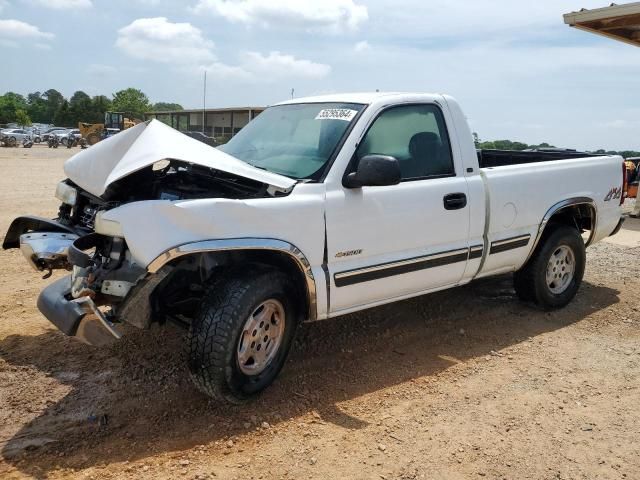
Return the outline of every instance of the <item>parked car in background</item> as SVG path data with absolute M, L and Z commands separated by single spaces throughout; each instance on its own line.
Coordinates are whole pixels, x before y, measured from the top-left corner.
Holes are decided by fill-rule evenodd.
M 0 139 L 11 146 L 20 143 L 27 137 L 31 138 L 31 132 L 24 129 L 15 128 L 17 129 L 4 129 L 0 135 Z
M 77 129 L 73 129 L 67 130 L 62 134 L 57 134 L 62 145 L 67 146 L 70 137 L 74 138 L 74 142 L 81 139 L 82 137 L 80 130 L 76 128 Z
M 26 129 L 29 134 L 31 137 L 34 143 L 39 143 L 43 140 L 40 133 L 40 129 L 33 127 L 31 127 Z
M 52 134 L 58 137 L 58 140 L 60 140 L 61 136 L 66 135 L 64 136 L 68 135 L 68 129 L 64 128 L 56 128 L 48 131 L 42 135 L 42 140 L 47 142 L 49 138 Z

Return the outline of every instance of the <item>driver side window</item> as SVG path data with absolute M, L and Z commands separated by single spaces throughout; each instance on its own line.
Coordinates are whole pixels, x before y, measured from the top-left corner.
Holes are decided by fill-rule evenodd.
M 371 126 L 357 150 L 357 160 L 368 154 L 390 155 L 396 158 L 400 166 L 402 181 L 436 177 L 454 176 L 455 172 L 452 159 L 450 144 L 443 116 L 438 106 L 425 104 L 394 107 L 382 112 Z

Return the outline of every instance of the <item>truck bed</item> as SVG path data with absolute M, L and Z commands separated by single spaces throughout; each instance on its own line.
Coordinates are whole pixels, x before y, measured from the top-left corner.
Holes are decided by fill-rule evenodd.
M 480 168 L 497 167 L 509 165 L 513 165 L 533 163 L 580 158 L 595 156 L 602 156 L 587 153 L 569 150 L 539 151 L 529 151 L 499 150 L 488 149 L 484 150 L 477 150 L 478 161 Z

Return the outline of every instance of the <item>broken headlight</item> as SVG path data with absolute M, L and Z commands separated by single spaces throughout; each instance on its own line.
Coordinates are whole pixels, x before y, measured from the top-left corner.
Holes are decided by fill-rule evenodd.
M 65 204 L 72 206 L 76 204 L 78 194 L 77 190 L 63 181 L 58 184 L 56 188 L 55 197 L 57 198 Z

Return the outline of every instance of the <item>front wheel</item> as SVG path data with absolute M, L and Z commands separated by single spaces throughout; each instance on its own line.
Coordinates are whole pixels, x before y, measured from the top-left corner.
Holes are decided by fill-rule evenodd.
M 99 142 L 100 141 L 100 137 L 96 132 L 92 133 L 87 136 L 87 142 L 89 146 L 91 146 Z
M 191 376 L 197 388 L 212 398 L 233 403 L 242 403 L 263 390 L 273 382 L 284 364 L 299 320 L 299 309 L 295 298 L 291 298 L 291 292 L 297 291 L 291 281 L 284 273 L 258 266 L 256 271 L 233 275 L 226 279 L 216 283 L 208 290 L 201 309 L 190 328 L 188 340 L 188 364 Z
M 556 227 L 543 237 L 532 257 L 522 269 L 514 274 L 514 284 L 517 294 L 522 300 L 531 301 L 545 310 L 557 309 L 566 306 L 575 296 L 583 278 L 586 260 L 585 246 L 582 237 L 576 228 L 562 225 Z

